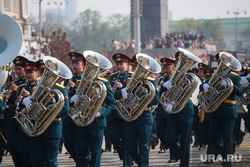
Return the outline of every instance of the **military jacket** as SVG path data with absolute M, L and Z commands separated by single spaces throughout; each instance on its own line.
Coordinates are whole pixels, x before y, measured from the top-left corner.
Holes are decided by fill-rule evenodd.
M 188 116 L 192 116 L 194 115 L 194 111 L 193 104 L 190 98 L 187 103 L 186 103 L 184 108 L 179 112 L 174 114 L 170 114 L 167 116 L 171 117 L 175 117 Z M 161 94 L 166 91 L 168 91 L 167 88 L 161 87 L 160 94 Z
M 52 87 L 52 89 L 56 89 L 60 91 L 63 94 L 64 98 L 64 105 L 62 109 L 55 119 L 54 120 L 49 126 L 44 133 L 37 137 L 38 138 L 62 138 L 62 123 L 61 119 L 67 116 L 68 116 L 69 110 L 69 100 L 67 90 L 65 87 L 57 83 Z M 56 101 L 58 100 L 56 96 Z
M 156 119 L 164 119 L 168 118 L 169 114 L 166 112 L 165 111 L 162 107 L 162 103 L 161 105 L 160 101 L 156 110 Z M 159 88 L 160 86 L 160 84 L 163 83 L 167 82 L 171 77 L 169 76 L 165 77 L 167 76 L 162 76 L 164 77 L 160 77 L 158 81 Z M 164 92 L 163 89 L 160 88 L 160 89 L 159 96 L 160 98 L 163 93 Z
M 96 117 L 92 123 L 89 125 L 85 127 L 87 128 L 96 128 L 105 127 L 107 126 L 106 122 L 106 118 L 109 113 L 113 110 L 115 109 L 115 102 L 113 94 L 111 90 L 111 87 L 109 81 L 107 79 L 100 77 L 99 76 L 96 80 L 100 81 L 105 84 L 107 90 L 107 94 L 101 108 L 99 110 L 100 114 L 101 112 L 101 117 Z M 71 92 L 75 94 L 76 90 L 78 87 L 80 81 L 81 80 L 77 81 L 76 85 L 73 90 L 73 91 Z M 71 96 L 70 97 L 71 99 Z
M 222 104 L 218 107 L 216 111 L 212 112 L 211 115 L 213 117 L 218 117 L 233 118 L 237 118 L 236 100 L 236 96 L 242 96 L 243 94 L 243 88 L 240 76 L 234 72 L 230 72 L 224 77 L 231 79 L 231 80 L 233 83 L 233 90 L 232 92 Z M 203 87 L 203 83 L 200 87 L 200 90 L 203 91 L 204 91 Z M 207 80 L 206 82 L 208 82 Z
M 119 72 L 113 73 L 109 76 L 109 81 L 111 84 L 112 89 L 114 87 L 114 83 L 117 81 L 122 83 L 123 87 L 119 89 L 119 88 L 115 91 L 117 91 L 125 87 L 126 87 L 126 85 L 127 81 L 131 78 L 133 73 L 132 72 L 128 72 L 128 70 L 126 71 L 122 74 L 119 75 L 118 73 Z M 111 112 L 109 116 L 111 118 L 120 118 L 120 116 L 116 109 L 115 109 L 112 111 Z M 115 96 L 115 100 L 117 100 L 116 98 Z
M 136 125 L 147 124 L 152 124 L 153 122 L 153 118 L 151 109 L 153 105 L 154 106 L 157 105 L 159 101 L 159 89 L 157 83 L 157 82 L 154 78 L 148 77 L 147 76 L 146 80 L 151 82 L 154 86 L 155 90 L 155 95 L 153 99 L 143 112 L 135 121 L 129 122 L 131 123 L 135 123 Z M 119 89 L 115 94 L 115 98 L 118 99 L 124 98 L 122 96 L 121 89 Z

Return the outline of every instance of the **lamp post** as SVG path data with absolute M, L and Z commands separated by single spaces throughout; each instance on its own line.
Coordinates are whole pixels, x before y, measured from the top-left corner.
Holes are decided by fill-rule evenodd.
M 243 14 L 241 13 L 247 14 L 247 12 L 243 10 L 239 9 L 233 9 L 235 10 L 231 10 L 227 11 L 227 14 L 233 13 L 235 16 L 235 49 L 236 53 L 238 50 L 237 35 L 237 26 L 238 22 L 237 24 L 238 15 Z
M 41 37 L 42 36 L 41 31 L 41 1 L 43 0 L 39 0 L 39 36 Z
M 60 14 L 60 6 L 64 5 L 63 4 L 62 2 L 58 2 L 56 1 L 58 0 L 54 1 L 54 5 L 57 5 L 57 25 L 59 29 L 59 22 L 60 18 L 59 20 Z M 47 5 L 50 5 L 50 2 L 48 2 Z M 66 3 L 67 5 L 67 2 Z

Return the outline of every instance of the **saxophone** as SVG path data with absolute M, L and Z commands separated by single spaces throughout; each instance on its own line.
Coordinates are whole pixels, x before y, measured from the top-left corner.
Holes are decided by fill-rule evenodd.
M 219 55 L 221 61 L 217 69 L 211 77 L 208 82 L 209 88 L 207 92 L 201 91 L 197 97 L 200 105 L 207 113 L 209 113 L 214 112 L 227 97 L 232 93 L 233 89 L 233 85 L 232 81 L 228 78 L 224 78 L 231 70 L 236 71 L 240 71 L 241 69 L 241 65 L 239 61 L 233 56 L 230 54 L 225 52 L 221 52 Z M 221 86 L 221 83 L 224 79 L 228 83 L 226 87 Z
M 137 68 L 132 76 L 132 78 L 128 84 L 127 88 L 127 99 L 125 99 L 121 98 L 120 100 L 116 100 L 116 108 L 121 117 L 126 121 L 130 122 L 135 120 L 142 114 L 145 109 L 153 99 L 155 95 L 155 88 L 153 84 L 145 79 L 151 73 L 159 73 L 161 70 L 161 68 L 157 61 L 151 57 L 145 54 L 139 53 L 135 55 L 137 56 L 136 57 L 138 64 Z
M 107 91 L 105 84 L 100 81 L 95 81 L 96 77 L 100 75 L 101 74 L 101 70 L 107 70 L 111 68 L 112 67 L 112 63 L 104 56 L 100 54 L 93 51 L 84 51 L 83 54 L 87 62 L 84 71 L 84 73 L 82 74 L 80 83 L 76 91 L 76 95 L 78 95 L 79 99 L 70 109 L 69 115 L 73 121 L 76 125 L 84 127 L 87 126 L 93 122 L 97 113 L 101 107 L 102 104 L 106 97 Z
M 160 103 L 162 104 L 163 108 L 166 112 L 170 114 L 174 114 L 180 112 L 185 106 L 192 94 L 195 90 L 198 84 L 198 79 L 196 75 L 191 73 L 187 73 L 187 72 L 190 68 L 192 66 L 196 63 L 198 63 L 202 61 L 196 56 L 190 52 L 184 49 L 180 48 L 178 48 L 180 51 L 181 55 L 179 59 L 174 72 L 170 80 L 172 84 L 173 85 L 171 89 L 164 92 L 160 98 Z M 165 106 L 169 104 L 173 104 L 172 112 L 169 112 L 165 110 Z
M 59 90 L 55 89 L 51 89 L 52 87 L 60 78 L 69 79 L 73 76 L 69 68 L 63 63 L 57 59 L 49 56 L 44 56 L 43 61 L 46 66 L 46 68 L 43 74 L 41 79 L 31 96 L 32 105 L 29 109 L 25 108 L 20 112 L 16 113 L 16 118 L 22 129 L 27 135 L 31 137 L 35 137 L 41 135 L 45 131 L 60 112 L 64 105 L 64 96 Z

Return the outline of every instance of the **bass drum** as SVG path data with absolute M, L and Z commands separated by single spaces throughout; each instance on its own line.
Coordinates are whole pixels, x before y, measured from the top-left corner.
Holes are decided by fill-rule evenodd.
M 244 114 L 248 112 L 247 105 L 245 105 L 241 104 L 237 99 L 236 101 L 237 113 L 243 113 Z
M 197 86 L 193 93 L 191 97 L 191 99 L 193 103 L 193 105 L 198 106 L 198 102 L 199 104 L 197 97 L 199 93 L 199 88 L 202 83 L 201 79 L 196 75 L 195 76 L 198 82 Z

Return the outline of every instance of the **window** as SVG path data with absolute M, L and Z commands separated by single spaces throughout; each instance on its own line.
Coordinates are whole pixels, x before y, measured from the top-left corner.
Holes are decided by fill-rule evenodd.
M 4 0 L 4 10 L 9 11 L 11 10 L 11 1 L 9 0 Z
M 13 10 L 14 12 L 18 12 L 18 0 L 13 0 Z

